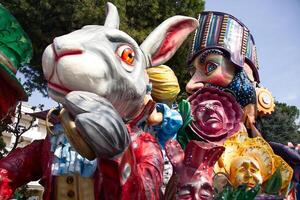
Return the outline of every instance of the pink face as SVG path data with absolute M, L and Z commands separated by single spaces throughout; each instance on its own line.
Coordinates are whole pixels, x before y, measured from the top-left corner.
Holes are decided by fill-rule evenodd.
M 232 135 L 238 131 L 240 124 L 241 117 L 242 113 L 241 109 L 239 105 L 236 101 L 233 96 L 216 88 L 210 87 L 205 87 L 192 94 L 188 99 L 191 106 L 191 114 L 193 118 L 189 126 L 199 137 L 206 141 L 215 143 L 222 144 L 224 140 Z
M 166 154 L 170 161 L 173 167 L 174 172 L 172 177 L 169 183 L 175 187 L 176 187 L 176 193 L 173 192 L 173 189 L 166 191 L 167 196 L 171 193 L 173 194 L 171 199 L 175 198 L 181 200 L 212 200 L 214 192 L 212 185 L 213 181 L 212 179 L 213 175 L 213 168 L 216 162 L 224 151 L 224 147 L 216 145 L 209 143 L 192 140 L 188 143 L 184 152 L 179 143 L 175 140 L 169 140 L 166 144 Z M 177 179 L 174 182 L 174 177 Z
M 235 68 L 233 64 L 225 57 L 223 55 L 213 54 L 209 54 L 205 59 L 204 61 L 200 62 L 199 58 L 200 56 L 196 57 L 193 63 L 193 68 L 191 73 L 192 77 L 190 81 L 188 82 L 186 87 L 186 91 L 191 94 L 205 86 L 207 84 L 211 84 L 223 87 L 226 87 L 232 80 L 234 76 L 235 72 Z
M 207 132 L 208 135 L 214 134 L 221 130 L 224 126 L 223 125 L 228 122 L 227 117 L 224 108 L 221 102 L 217 100 L 208 100 L 198 104 L 198 106 L 195 112 L 195 117 L 198 122 L 198 124 L 201 128 L 202 130 Z
M 201 171 L 193 169 L 189 168 L 190 167 L 185 167 L 181 172 L 179 176 L 179 183 L 177 184 L 177 188 L 176 199 L 183 200 L 212 200 L 213 198 L 213 194 L 212 179 L 206 171 Z

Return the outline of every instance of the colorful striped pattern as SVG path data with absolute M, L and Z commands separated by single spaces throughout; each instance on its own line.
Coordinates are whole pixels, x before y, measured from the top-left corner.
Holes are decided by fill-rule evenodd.
M 209 46 L 213 45 L 217 43 L 219 39 L 220 30 L 222 23 L 223 16 L 221 16 L 213 15 L 211 18 L 211 27 L 208 33 L 207 42 L 207 46 Z
M 257 55 L 257 52 L 254 40 L 252 35 L 249 33 L 246 45 L 246 49 L 245 56 L 247 63 L 249 64 L 253 71 L 255 80 L 259 83 L 259 75 L 258 73 L 259 67 Z
M 189 64 L 191 64 L 194 58 L 200 54 L 207 49 L 216 48 L 229 53 L 231 61 L 242 69 L 245 61 L 250 65 L 253 70 L 257 70 L 254 73 L 255 78 L 258 79 L 258 71 L 257 73 L 258 65 L 256 55 L 256 50 L 254 41 L 247 27 L 237 19 L 231 15 L 219 12 L 213 12 L 209 11 L 200 13 L 198 18 L 199 26 L 195 33 Z

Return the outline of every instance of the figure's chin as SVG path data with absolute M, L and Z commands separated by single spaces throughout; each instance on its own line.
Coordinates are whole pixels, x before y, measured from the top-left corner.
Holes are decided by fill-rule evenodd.
M 249 183 L 246 185 L 250 188 L 252 188 L 256 186 L 254 183 Z
M 204 123 L 203 128 L 202 126 L 203 130 L 207 131 L 208 136 L 209 135 L 213 135 L 218 132 L 223 128 L 223 124 L 219 122 L 213 121 L 215 122 L 208 122 Z
M 65 98 L 65 94 L 63 94 L 54 90 L 50 88 L 48 88 L 48 93 L 49 97 L 50 97 L 55 101 L 59 103 L 64 104 Z

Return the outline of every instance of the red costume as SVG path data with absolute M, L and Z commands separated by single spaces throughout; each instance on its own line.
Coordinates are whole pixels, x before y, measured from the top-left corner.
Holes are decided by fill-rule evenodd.
M 120 158 L 114 160 L 102 159 L 98 160 L 98 167 L 94 175 L 94 185 L 95 199 L 159 199 L 159 190 L 162 183 L 163 157 L 159 145 L 151 134 L 143 132 L 139 129 L 128 126 L 129 131 L 132 137 L 132 143 Z M 11 181 L 9 184 L 2 184 L 0 188 L 0 192 L 5 192 L 11 189 L 14 190 L 18 187 L 23 185 L 31 181 L 35 181 L 41 179 L 40 182 L 45 189 L 43 197 L 44 200 L 51 200 L 55 198 L 53 192 L 55 176 L 51 176 L 51 166 L 54 155 L 50 150 L 50 138 L 49 134 L 45 140 L 37 140 L 23 148 L 18 148 L 13 151 L 6 157 L 0 160 L 0 170 L 3 169 L 8 172 L 1 175 L 4 180 L 4 176 Z M 1 193 L 0 197 L 10 197 L 5 193 Z

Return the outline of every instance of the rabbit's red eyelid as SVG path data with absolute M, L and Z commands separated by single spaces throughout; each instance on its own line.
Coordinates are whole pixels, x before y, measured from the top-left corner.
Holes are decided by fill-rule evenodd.
M 121 59 L 124 62 L 129 65 L 132 65 L 135 59 L 135 53 L 133 49 L 133 48 L 128 45 L 122 45 L 118 47 L 116 53 Z

